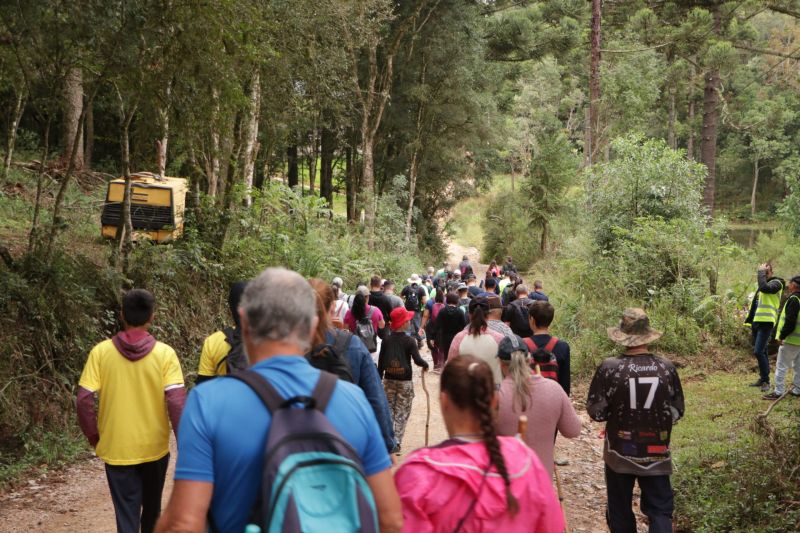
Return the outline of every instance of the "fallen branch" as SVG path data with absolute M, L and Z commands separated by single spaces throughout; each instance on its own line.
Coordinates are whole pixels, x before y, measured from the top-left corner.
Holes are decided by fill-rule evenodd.
M 786 397 L 789 393 L 790 388 L 780 396 L 780 397 L 773 401 L 765 412 L 758 415 L 760 419 L 766 419 L 769 415 L 775 406 Z

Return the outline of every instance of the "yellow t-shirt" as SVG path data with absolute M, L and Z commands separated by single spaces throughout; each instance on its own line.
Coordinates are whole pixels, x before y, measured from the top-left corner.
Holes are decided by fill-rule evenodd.
M 174 386 L 182 386 L 184 382 L 180 363 L 174 349 L 158 341 L 150 353 L 138 361 L 131 361 L 118 352 L 110 339 L 95 346 L 90 353 L 79 382 L 81 387 L 99 394 L 99 407 L 98 422 L 100 439 L 96 448 L 96 455 L 109 465 L 134 465 L 157 460 L 168 454 L 170 426 L 165 399 L 165 389 Z
M 227 362 L 222 363 L 217 371 L 218 364 L 231 351 L 231 346 L 227 343 L 224 331 L 218 331 L 209 336 L 205 339 L 201 353 L 198 371 L 198 375 L 212 377 L 218 375 L 227 375 Z

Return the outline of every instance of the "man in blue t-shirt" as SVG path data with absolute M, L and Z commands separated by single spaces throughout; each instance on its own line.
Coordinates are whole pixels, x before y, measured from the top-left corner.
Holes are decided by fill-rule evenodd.
M 244 530 L 260 489 L 265 446 L 272 416 L 256 395 L 246 384 L 234 379 L 216 379 L 196 387 L 190 395 L 181 420 L 174 488 L 170 502 L 158 526 L 158 532 L 205 530 L 209 515 L 218 531 L 240 533 Z M 283 397 L 310 396 L 321 374 L 304 359 L 316 321 L 316 300 L 310 285 L 297 273 L 285 269 L 269 268 L 247 285 L 240 306 L 243 341 L 253 369 L 268 380 Z M 391 462 L 373 412 L 362 391 L 355 385 L 339 380 L 325 413 L 333 426 L 358 454 L 377 505 L 381 531 L 400 531 L 402 527 L 402 509 L 391 475 Z

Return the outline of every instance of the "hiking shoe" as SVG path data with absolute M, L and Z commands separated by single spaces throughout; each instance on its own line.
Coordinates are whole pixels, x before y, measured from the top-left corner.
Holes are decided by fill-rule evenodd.
M 782 394 L 778 394 L 777 392 L 773 391 L 769 393 L 762 396 L 762 399 L 767 400 L 773 401 L 778 399 L 782 397 Z
M 763 382 L 760 387 L 761 392 L 765 392 L 763 393 L 769 392 L 770 388 L 770 386 L 769 382 Z
M 800 389 L 794 388 L 790 391 L 790 395 L 794 397 L 800 397 Z
M 762 386 L 764 383 L 765 382 L 760 379 L 759 379 L 753 383 L 749 384 L 749 386 L 754 387 L 762 387 Z

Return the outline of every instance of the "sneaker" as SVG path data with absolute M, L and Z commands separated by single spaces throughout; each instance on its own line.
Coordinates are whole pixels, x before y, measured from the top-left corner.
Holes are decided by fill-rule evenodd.
M 769 382 L 762 382 L 761 386 L 760 387 L 761 392 L 767 393 L 770 389 L 770 385 Z
M 790 395 L 794 397 L 800 397 L 800 389 L 794 388 L 790 391 Z
M 749 386 L 754 387 L 760 387 L 762 386 L 764 382 L 760 379 L 759 379 L 753 383 L 749 384 Z
M 762 396 L 762 399 L 767 400 L 773 401 L 779 399 L 782 395 L 774 391 L 771 392 Z

